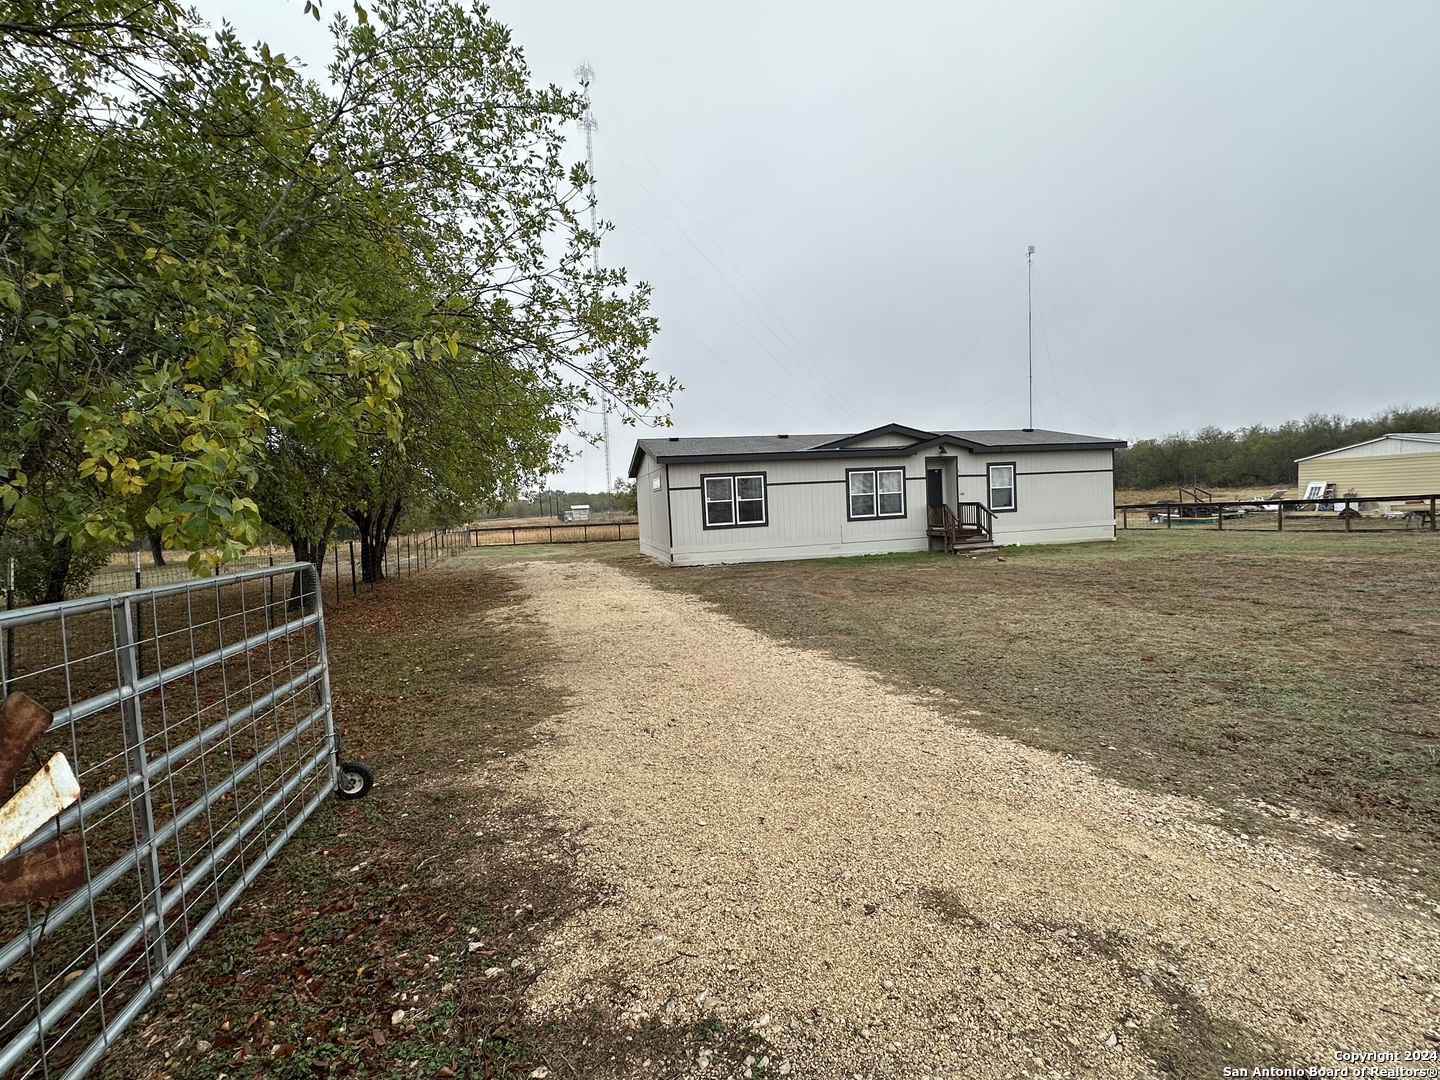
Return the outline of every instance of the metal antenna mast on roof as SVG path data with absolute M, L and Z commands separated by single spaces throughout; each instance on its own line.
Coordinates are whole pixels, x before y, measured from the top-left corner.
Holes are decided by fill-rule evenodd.
M 1033 408 L 1033 304 L 1032 300 L 1033 280 L 1033 255 L 1036 247 L 1029 244 L 1027 254 L 1027 338 L 1029 397 L 1029 421 L 1025 431 L 1034 431 Z
M 589 179 L 589 197 L 592 232 L 596 238 L 596 244 L 592 250 L 594 274 L 598 277 L 600 270 L 598 236 L 598 213 L 595 189 L 595 173 L 593 147 L 593 133 L 597 125 L 590 102 L 589 86 L 594 77 L 593 69 L 586 63 L 582 63 L 574 73 L 584 92 L 585 112 L 579 122 L 586 134 L 587 168 Z M 602 436 L 604 449 L 606 493 L 610 493 L 612 489 L 611 451 L 609 429 L 609 397 L 602 391 L 601 395 L 602 417 Z

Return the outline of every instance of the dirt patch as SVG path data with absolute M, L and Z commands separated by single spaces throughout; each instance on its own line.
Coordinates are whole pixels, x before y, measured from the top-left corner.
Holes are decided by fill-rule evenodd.
M 553 561 L 510 568 L 557 648 L 551 676 L 570 694 L 568 710 L 542 727 L 550 742 L 510 776 L 511 790 L 574 840 L 579 874 L 608 884 L 608 898 L 556 923 L 537 946 L 538 976 L 525 1000 L 537 1022 L 554 1023 L 596 1007 L 623 1030 L 716 1023 L 762 1035 L 774 1050 L 764 1069 L 810 1076 L 947 1076 L 1216 1075 L 1223 1064 L 1329 1064 L 1333 1050 L 1417 1046 L 1435 1026 L 1437 930 L 1427 914 L 1390 902 L 1376 883 L 1332 873 L 1307 848 L 1230 834 L 1204 802 L 1130 790 L 1060 756 L 952 724 L 926 696 L 904 696 L 851 665 L 746 630 L 689 597 L 657 592 L 605 565 Z M 699 1058 L 670 1058 L 651 1068 L 699 1072 Z
M 739 1060 L 764 1044 L 737 1029 L 708 1027 L 620 1029 L 600 1007 L 581 1004 L 563 1016 L 540 1022 L 525 1000 L 537 973 L 536 946 L 588 907 L 613 900 L 609 883 L 579 870 L 573 832 L 510 787 L 509 777 L 527 767 L 543 722 L 565 707 L 567 690 L 545 678 L 555 650 L 519 607 L 526 599 L 517 584 L 460 558 L 423 575 L 383 585 L 327 617 L 336 713 L 347 757 L 368 761 L 377 775 L 374 791 L 362 802 L 328 805 L 318 812 L 179 971 L 96 1072 L 106 1078 L 313 1080 L 319 1076 L 526 1077 L 542 1067 L 553 1077 L 594 1077 L 634 1071 L 646 1057 L 693 1057 L 706 1046 Z

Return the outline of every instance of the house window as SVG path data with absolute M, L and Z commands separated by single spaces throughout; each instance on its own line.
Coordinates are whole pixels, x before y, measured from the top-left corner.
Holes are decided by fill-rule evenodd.
M 877 518 L 902 517 L 906 515 L 903 469 L 847 470 L 849 508 L 850 520 Z
M 764 526 L 767 522 L 765 474 L 706 476 L 702 481 L 704 501 L 704 527 Z
M 990 464 L 988 470 L 989 509 L 993 512 L 1016 511 L 1015 464 Z

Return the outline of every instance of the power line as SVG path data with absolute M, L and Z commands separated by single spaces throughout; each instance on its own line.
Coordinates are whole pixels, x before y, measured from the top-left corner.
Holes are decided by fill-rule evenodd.
M 1103 397 L 1100 393 L 1085 363 L 1053 301 L 1044 283 L 1042 276 L 1037 273 L 1035 278 L 1040 284 L 1042 295 L 1050 304 L 1052 311 L 1063 331 L 1090 386 L 1108 421 L 1110 433 L 1114 435 L 1118 434 L 1118 429 L 1108 411 Z
M 859 421 L 843 395 L 784 322 L 740 267 L 710 231 L 702 220 L 646 152 L 643 146 L 608 106 L 606 111 L 636 148 L 655 174 L 699 227 L 717 251 L 734 270 L 769 314 L 794 343 L 795 349 L 768 323 L 766 319 L 713 261 L 698 243 L 629 167 L 617 153 L 616 158 L 641 188 L 731 289 L 782 347 L 796 359 L 840 408 L 853 425 L 859 426 Z
M 623 161 L 616 153 L 616 160 L 708 264 L 765 328 L 783 349 L 791 355 L 831 399 L 832 403 L 844 414 L 850 423 L 858 425 L 856 418 L 845 402 L 810 365 L 775 332 L 751 303 L 736 287 L 693 238 L 640 179 Z M 613 148 L 606 140 L 606 144 L 614 154 Z
M 980 413 L 991 404 L 1026 382 L 1026 376 L 1021 376 L 980 405 L 969 410 L 961 415 L 961 419 L 976 413 Z
M 663 255 L 719 310 L 724 314 L 769 357 L 774 360 L 780 370 L 790 377 L 800 388 L 804 390 L 824 409 L 834 415 L 833 411 L 813 391 L 791 373 L 781 360 L 777 357 L 741 323 L 692 275 L 630 215 L 617 205 L 612 197 L 609 204 L 632 226 Z M 725 363 L 751 381 L 756 381 L 726 360 Z M 761 384 L 755 384 L 775 396 L 775 395 Z M 702 345 L 715 356 L 720 356 Z M 795 410 L 798 416 L 799 411 Z
M 672 320 L 668 320 L 666 325 L 682 334 L 766 394 L 785 406 L 818 431 L 823 426 L 803 414 L 791 403 L 782 398 L 769 388 L 732 363 L 721 354 L 694 336 Z
M 594 162 L 593 136 L 597 126 L 590 100 L 589 86 L 595 75 L 587 62 L 576 68 L 574 73 L 584 92 L 585 113 L 579 122 L 586 134 L 587 168 L 589 180 L 589 198 L 592 235 L 594 239 L 593 256 L 593 270 L 597 281 L 600 275 L 598 213 L 595 186 L 596 182 Z M 612 486 L 611 451 L 609 427 L 609 396 L 602 391 L 601 395 L 602 415 L 602 432 L 607 493 Z
M 949 390 L 960 370 L 976 348 L 1023 273 L 1023 268 L 1016 275 L 969 348 L 957 363 L 951 375 L 922 418 L 922 424 L 928 421 L 930 416 Z

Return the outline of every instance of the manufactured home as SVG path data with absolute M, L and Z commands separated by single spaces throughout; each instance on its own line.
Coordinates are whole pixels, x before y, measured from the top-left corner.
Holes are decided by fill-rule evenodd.
M 1073 542 L 1114 539 L 1113 454 L 1125 441 L 1037 429 L 933 432 L 892 424 L 851 435 L 789 435 L 642 439 L 636 445 L 628 474 L 636 483 L 641 551 L 655 559 L 681 565 L 780 560 L 927 550 L 962 550 L 999 545 Z

